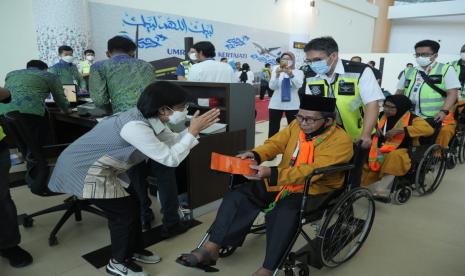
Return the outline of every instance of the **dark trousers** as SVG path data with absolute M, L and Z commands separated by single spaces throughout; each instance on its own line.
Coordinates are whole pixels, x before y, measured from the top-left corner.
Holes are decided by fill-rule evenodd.
M 269 88 L 268 83 L 265 85 L 261 85 L 260 88 L 260 100 L 263 100 L 266 93 L 267 93 L 270 98 L 272 97 L 274 91 Z
M 9 150 L 7 145 L 4 141 L 0 141 L 0 217 L 1 221 L 0 226 L 0 250 L 16 246 L 20 243 L 20 234 L 18 225 L 17 220 L 17 210 L 15 205 L 11 197 L 9 187 L 9 170 L 11 166 Z
M 244 183 L 237 189 L 226 194 L 219 209 L 210 234 L 210 241 L 222 246 L 241 246 L 256 217 L 262 209 L 266 208 L 269 203 L 273 202 L 277 194 L 276 192 L 267 192 L 263 182 Z M 291 242 L 298 228 L 299 222 L 299 214 L 302 197 L 301 193 L 293 193 L 278 202 L 275 208 L 265 216 L 266 224 L 266 253 L 263 267 L 270 270 L 274 270 L 279 266 L 280 261 Z M 313 210 L 319 207 L 326 198 L 327 194 L 308 197 L 307 203 L 310 208 L 307 211 Z
M 288 124 L 290 124 L 295 118 L 295 116 L 298 112 L 298 110 L 283 110 L 269 109 L 269 131 L 268 138 L 272 137 L 275 134 L 280 131 L 280 124 L 283 113 L 285 114 Z
M 175 168 L 165 166 L 159 163 L 149 159 L 149 161 L 141 163 L 132 168 L 128 173 L 133 184 L 133 188 L 139 199 L 141 212 L 141 219 L 144 220 L 151 216 L 151 201 L 148 195 L 148 183 L 147 178 L 154 179 L 157 188 L 163 216 L 162 220 L 165 227 L 169 227 L 179 223 L 180 219 L 178 212 L 179 208 L 177 182 L 176 184 Z
M 92 199 L 91 202 L 99 208 L 103 210 L 108 220 L 108 226 L 110 231 L 111 243 L 112 258 L 119 262 L 132 258 L 133 253 L 143 249 L 142 231 L 140 219 L 139 201 L 131 187 L 128 190 L 130 196 L 114 199 Z
M 47 116 L 40 116 L 31 114 L 21 113 L 23 120 L 26 125 L 26 129 L 28 129 L 34 141 L 40 146 L 46 145 L 49 135 L 49 121 Z M 28 158 L 28 154 L 26 146 L 19 141 L 18 147 L 21 152 L 26 159 Z

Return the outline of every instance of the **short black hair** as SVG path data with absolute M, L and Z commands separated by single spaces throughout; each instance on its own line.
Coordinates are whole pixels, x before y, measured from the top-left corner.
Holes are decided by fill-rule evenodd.
M 352 59 L 351 60 L 355 58 L 360 60 L 361 63 L 362 59 L 360 56 L 354 56 L 350 58 Z
M 95 56 L 95 51 L 91 49 L 88 49 L 84 51 L 84 55 L 85 55 L 89 53 L 94 54 Z
M 73 50 L 70 46 L 66 45 L 63 45 L 58 48 L 58 53 L 61 54 L 65 51 L 73 51 Z
M 177 105 L 183 104 L 187 102 L 188 93 L 185 89 L 178 85 L 173 82 L 167 81 L 155 81 L 146 87 L 142 93 L 137 103 L 137 108 L 142 114 L 145 118 L 150 118 L 158 116 L 158 110 L 162 107 L 166 106 L 171 108 Z
M 220 61 L 227 61 L 228 59 L 224 57 L 223 58 L 222 57 Z
M 116 36 L 108 40 L 107 45 L 107 50 L 111 53 L 115 51 L 120 51 L 126 53 L 130 53 L 131 51 L 135 51 L 137 47 L 135 43 L 131 40 L 128 38 L 121 36 Z
M 411 63 L 407 63 L 406 65 L 408 68 L 409 65 L 412 66 L 414 65 Z
M 414 49 L 416 49 L 420 47 L 429 47 L 435 54 L 438 53 L 439 49 L 440 49 L 440 45 L 438 42 L 431 40 L 424 40 L 417 42 L 414 47 Z
M 374 67 L 376 65 L 375 61 L 369 61 L 368 64 L 370 64 Z
M 270 67 L 272 65 L 270 63 L 266 63 L 265 66 L 266 67 Z
M 307 52 L 311 50 L 320 51 L 325 51 L 328 56 L 333 53 L 339 51 L 337 42 L 331 37 L 329 36 L 324 36 L 326 37 L 321 37 L 313 39 L 305 45 L 304 50 L 304 52 Z
M 201 41 L 196 43 L 191 47 L 194 48 L 198 53 L 202 52 L 203 55 L 208 58 L 212 58 L 216 56 L 215 49 L 214 45 L 211 42 L 207 41 Z
M 48 69 L 48 65 L 44 62 L 40 60 L 31 60 L 26 64 L 26 68 L 36 68 L 42 70 L 46 70 Z

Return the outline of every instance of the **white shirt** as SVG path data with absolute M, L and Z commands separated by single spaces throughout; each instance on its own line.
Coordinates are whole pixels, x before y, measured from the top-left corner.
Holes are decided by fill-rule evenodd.
M 208 59 L 201 62 L 195 64 L 191 66 L 188 77 L 188 81 L 207 82 L 233 83 L 236 83 L 236 78 L 233 70 L 229 64 L 217 61 L 210 59 Z
M 153 118 L 149 120 L 150 125 L 142 121 L 132 121 L 125 124 L 120 132 L 121 137 L 149 158 L 168 167 L 177 167 L 186 158 L 190 151 L 198 142 L 196 138 L 186 130 L 180 133 L 174 133 L 163 123 L 157 118 Z
M 269 105 L 269 109 L 284 110 L 298 110 L 300 106 L 300 101 L 298 93 L 298 90 L 302 87 L 304 78 L 304 74 L 301 70 L 297 69 L 293 69 L 292 72 L 294 76 L 293 78 L 290 78 L 291 88 L 291 100 L 288 102 L 281 102 L 281 85 L 284 78 L 289 78 L 288 74 L 282 72 L 278 79 L 276 72 L 279 67 L 276 67 L 272 72 L 269 84 L 270 89 L 274 90 L 273 95 L 270 100 Z
M 375 77 L 373 72 L 370 67 L 366 67 L 362 73 L 359 80 L 359 87 L 361 102 L 365 105 L 372 102 L 382 100 L 384 99 L 384 94 L 383 94 L 378 82 Z M 344 66 L 341 59 L 338 59 L 333 75 L 330 77 L 325 74 L 318 74 L 317 77 L 324 79 L 329 84 L 333 83 L 336 74 L 340 75 L 345 73 Z M 329 95 L 334 98 L 334 93 L 332 89 L 331 85 L 329 85 Z M 309 90 L 309 86 L 307 84 L 306 89 L 306 94 L 311 94 Z
M 420 89 L 424 81 L 420 74 L 416 74 L 416 79 L 409 97 L 415 107 L 414 114 L 424 117 L 420 113 L 419 105 L 417 104 L 420 99 Z M 455 71 L 450 67 L 447 71 L 444 77 L 445 90 L 454 89 L 460 89 L 461 85 L 459 80 Z M 405 89 L 405 83 L 406 79 L 403 71 L 397 85 L 397 89 L 404 91 Z M 425 71 L 420 65 L 416 67 L 417 70 L 425 72 L 429 72 L 436 64 L 436 62 L 428 66 Z
M 254 78 L 254 73 L 250 71 L 248 71 L 247 74 L 247 79 L 246 83 L 253 84 Z M 236 75 L 236 82 L 241 82 L 240 77 L 242 73 L 242 71 L 239 71 L 235 73 Z

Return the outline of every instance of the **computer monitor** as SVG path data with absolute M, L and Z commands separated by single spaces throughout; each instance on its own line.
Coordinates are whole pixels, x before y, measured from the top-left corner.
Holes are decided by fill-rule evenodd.
M 69 85 L 63 85 L 64 94 L 70 103 L 76 103 L 77 101 L 77 86 L 73 84 Z M 55 103 L 54 99 L 52 94 L 49 94 L 45 101 L 47 103 Z

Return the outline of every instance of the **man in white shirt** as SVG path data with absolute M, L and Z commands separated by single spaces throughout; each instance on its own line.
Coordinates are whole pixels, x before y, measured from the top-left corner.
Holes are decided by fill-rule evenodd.
M 337 98 L 338 123 L 342 125 L 348 134 L 355 140 L 362 140 L 362 148 L 369 148 L 371 144 L 371 135 L 379 114 L 379 108 L 378 101 L 384 99 L 384 96 L 372 70 L 366 64 L 339 59 L 338 54 L 338 46 L 335 40 L 331 37 L 320 37 L 312 40 L 305 46 L 304 50 L 306 54 L 307 62 L 310 66 L 311 72 L 307 74 L 305 92 L 306 94 L 319 95 L 326 97 L 333 97 Z
M 412 102 L 414 107 L 413 112 L 418 116 L 425 118 L 434 118 L 435 121 L 442 124 L 441 130 L 437 138 L 436 142 L 446 149 L 455 132 L 455 123 L 452 110 L 457 100 L 458 90 L 461 86 L 455 71 L 450 65 L 436 62 L 440 45 L 436 41 L 430 40 L 423 40 L 415 44 L 415 55 L 418 66 L 414 68 L 406 68 L 400 78 L 397 86 L 397 90 L 396 94 L 405 94 Z
M 193 45 L 192 48 L 195 49 L 195 52 L 198 62 L 191 67 L 189 75 L 189 81 L 206 82 L 236 83 L 235 75 L 232 69 L 228 64 L 214 60 L 215 55 L 215 49 L 214 45 L 210 42 L 206 41 L 202 41 Z

